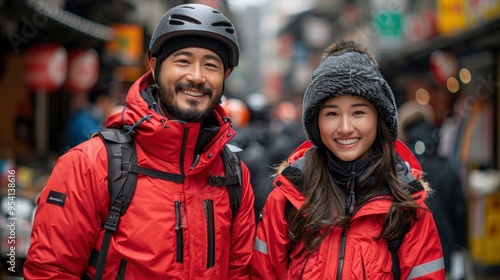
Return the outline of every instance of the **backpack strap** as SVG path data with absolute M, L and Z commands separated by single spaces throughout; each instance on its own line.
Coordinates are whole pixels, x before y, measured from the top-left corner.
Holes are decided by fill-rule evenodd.
M 135 189 L 135 182 L 137 178 L 137 174 L 133 177 L 129 177 L 129 169 L 122 170 L 122 165 L 128 165 L 137 164 L 137 157 L 133 140 L 130 134 L 126 134 L 123 130 L 115 129 L 104 129 L 96 133 L 103 139 L 107 151 L 108 161 L 108 189 L 110 196 L 110 202 L 115 202 L 121 191 L 122 195 L 124 189 L 128 189 L 124 196 L 130 196 L 129 200 L 123 200 L 128 205 Z M 126 211 L 126 208 L 119 213 L 122 214 Z M 128 188 L 124 186 L 129 186 Z
M 228 191 L 230 204 L 230 208 L 232 212 L 232 221 L 233 223 L 236 216 L 240 206 L 242 186 L 242 171 L 241 162 L 239 158 L 232 150 L 231 146 L 225 145 L 221 155 L 224 166 L 225 172 L 225 177 L 217 176 L 210 176 L 208 179 L 208 183 L 215 186 L 226 186 Z
M 120 217 L 126 212 L 134 194 L 138 176 L 139 174 L 179 183 L 184 183 L 184 176 L 177 174 L 165 172 L 158 170 L 138 166 L 137 155 L 134 142 L 132 136 L 123 130 L 115 128 L 107 128 L 97 132 L 94 136 L 100 136 L 104 143 L 107 151 L 108 163 L 108 190 L 110 197 L 110 208 L 109 213 L 104 225 L 105 232 L 99 253 L 96 261 L 91 259 L 91 261 L 96 263 L 96 271 L 93 279 L 101 279 L 103 274 L 110 243 L 112 235 L 117 229 Z
M 126 163 L 133 165 L 137 165 L 137 155 L 135 149 L 135 145 L 131 136 L 122 130 L 114 129 L 105 129 L 96 133 L 104 142 L 108 156 L 108 189 L 110 196 L 110 208 L 109 213 L 104 225 L 105 233 L 101 245 L 101 249 L 97 261 L 94 279 L 101 279 L 103 274 L 108 252 L 110 241 L 113 233 L 117 228 L 120 217 L 126 211 L 135 191 L 137 177 L 137 173 L 128 172 L 127 170 L 122 170 L 122 163 Z
M 232 223 L 234 221 L 239 209 L 241 200 L 242 184 L 242 171 L 241 162 L 239 158 L 235 153 L 230 150 L 229 146 L 225 145 L 224 149 L 222 152 L 222 157 L 226 174 L 226 187 L 227 185 L 230 201 L 230 206 L 232 213 Z
M 401 275 L 400 264 L 399 260 L 398 251 L 401 245 L 406 234 L 410 229 L 411 223 L 407 223 L 403 228 L 403 229 L 398 237 L 392 240 L 387 240 L 388 248 L 392 258 L 392 265 L 393 279 L 398 280 L 400 279 Z
M 140 166 L 136 164 L 132 164 L 128 162 L 123 162 L 121 166 L 121 170 L 125 172 L 128 172 L 136 174 L 142 174 L 151 177 L 153 177 L 168 181 L 170 181 L 178 183 L 184 183 L 184 181 L 185 177 L 182 175 L 166 172 L 154 169 L 152 169 Z

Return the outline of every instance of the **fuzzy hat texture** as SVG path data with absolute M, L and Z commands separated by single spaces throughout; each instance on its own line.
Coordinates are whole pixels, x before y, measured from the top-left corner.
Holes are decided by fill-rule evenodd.
M 379 115 L 386 124 L 390 131 L 394 142 L 398 135 L 398 128 L 397 109 L 393 93 L 385 79 L 382 76 L 375 61 L 369 52 L 358 44 L 352 41 L 340 41 L 339 43 L 331 45 L 326 51 L 323 59 L 320 64 L 313 73 L 311 82 L 306 90 L 303 101 L 303 113 L 302 117 L 303 127 L 307 137 L 316 147 L 325 147 L 320 136 L 318 124 L 318 116 L 320 108 L 324 102 L 331 98 L 345 94 L 358 96 L 366 99 L 373 104 L 378 111 Z

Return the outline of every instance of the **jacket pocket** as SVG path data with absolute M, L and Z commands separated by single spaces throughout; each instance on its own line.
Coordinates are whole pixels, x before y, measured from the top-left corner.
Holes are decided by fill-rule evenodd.
M 207 233 L 207 268 L 212 268 L 215 264 L 215 231 L 214 216 L 213 201 L 211 200 L 205 200 L 204 203 L 205 213 L 206 217 Z
M 183 263 L 183 253 L 184 249 L 183 232 L 183 225 L 182 218 L 181 203 L 180 201 L 176 201 L 174 202 L 175 208 L 175 215 L 176 221 L 175 225 L 176 239 L 176 262 L 179 263 Z

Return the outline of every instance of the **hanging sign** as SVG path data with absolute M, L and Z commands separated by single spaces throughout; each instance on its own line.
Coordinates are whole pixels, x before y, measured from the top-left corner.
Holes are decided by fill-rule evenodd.
M 67 51 L 62 45 L 56 44 L 49 44 L 45 45 L 41 45 L 30 48 L 25 55 L 26 82 L 29 89 L 38 92 L 53 92 L 59 89 L 63 84 L 67 75 Z
M 454 36 L 466 30 L 466 11 L 467 13 L 466 2 L 468 1 L 462 0 L 438 0 L 436 4 L 437 20 L 437 28 L 440 35 L 447 36 Z
M 445 51 L 437 50 L 432 53 L 430 57 L 430 69 L 433 76 L 440 85 L 446 85 L 448 78 L 457 76 L 459 68 L 459 63 L 457 59 L 454 54 Z
M 70 51 L 69 56 L 69 67 L 68 76 L 64 88 L 71 93 L 76 94 L 84 94 L 89 93 L 98 81 L 99 73 L 99 57 L 97 53 L 94 49 L 79 49 Z
M 124 23 L 122 24 L 113 24 L 112 26 L 116 34 L 115 39 L 106 43 L 105 48 L 106 53 L 111 56 L 119 59 L 123 61 L 128 65 L 136 65 L 140 64 L 143 58 L 144 54 L 143 50 L 144 40 L 144 29 L 141 25 L 130 23 Z

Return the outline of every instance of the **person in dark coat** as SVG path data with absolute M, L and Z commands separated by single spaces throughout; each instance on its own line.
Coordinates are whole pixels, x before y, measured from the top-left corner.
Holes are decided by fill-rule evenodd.
M 432 211 L 437 227 L 443 249 L 446 272 L 449 273 L 452 265 L 451 260 L 452 252 L 466 247 L 466 203 L 462 183 L 457 170 L 446 158 L 442 157 L 438 154 L 439 136 L 439 129 L 433 123 L 433 112 L 430 105 L 421 105 L 414 100 L 411 100 L 401 106 L 398 110 L 401 130 L 400 137 L 415 155 L 420 163 L 424 174 L 424 178 L 431 186 L 435 193 L 427 198 L 426 203 Z

